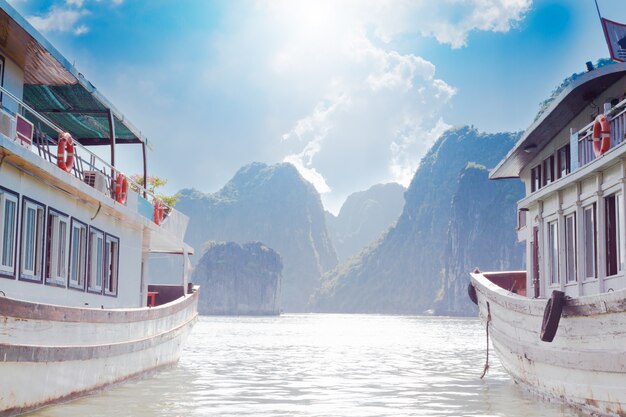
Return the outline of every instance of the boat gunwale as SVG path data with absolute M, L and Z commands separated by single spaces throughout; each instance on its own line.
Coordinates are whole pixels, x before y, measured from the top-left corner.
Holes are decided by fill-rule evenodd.
M 547 300 L 546 298 L 531 298 L 513 293 L 490 281 L 488 277 L 489 274 L 500 274 L 526 272 L 524 271 L 500 271 L 498 272 L 490 272 L 470 273 L 472 284 L 478 286 L 477 290 L 481 292 L 485 297 L 503 306 L 512 310 L 532 315 L 542 316 L 544 311 Z M 585 295 L 577 297 L 566 297 L 566 301 L 562 312 L 562 317 L 585 316 L 626 312 L 626 288 L 619 290 L 590 295 Z
M 194 291 L 190 294 L 186 294 L 168 303 L 153 307 L 118 308 L 106 309 L 94 307 L 87 308 L 81 307 L 73 307 L 42 303 L 34 302 L 7 297 L 0 297 L 0 316 L 11 317 L 20 319 L 85 323 L 129 323 L 160 319 L 182 311 L 198 300 L 199 292 L 199 287 L 194 285 Z
M 2 362 L 61 362 L 98 359 L 117 356 L 149 349 L 178 337 L 185 331 L 193 326 L 198 319 L 197 313 L 190 318 L 179 324 L 160 333 L 139 339 L 113 343 L 104 343 L 96 345 L 30 345 L 0 344 L 0 349 L 3 353 Z

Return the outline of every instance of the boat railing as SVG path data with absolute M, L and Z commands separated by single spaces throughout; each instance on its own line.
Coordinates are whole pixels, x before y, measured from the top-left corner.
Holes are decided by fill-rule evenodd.
M 113 200 L 116 196 L 115 189 L 118 175 L 124 175 L 129 184 L 128 193 L 135 192 L 141 201 L 138 205 L 138 212 L 144 216 L 155 221 L 158 225 L 172 213 L 173 208 L 163 202 L 161 198 L 128 175 L 112 165 L 97 154 L 74 140 L 74 156 L 72 165 L 69 169 L 69 173 L 81 181 L 88 184 Z M 0 106 L 0 133 L 23 146 L 43 159 L 58 167 L 59 165 L 57 148 L 59 140 L 49 136 L 42 127 L 43 124 L 58 134 L 64 133 L 63 129 L 50 120 L 33 109 L 6 89 L 0 85 L 0 91 L 3 97 L 3 102 Z M 154 208 L 158 204 L 163 208 L 162 217 L 158 222 L 155 218 L 156 210 Z M 7 107 L 4 101 L 7 97 L 15 104 L 14 109 Z M 32 115 L 35 123 L 27 118 L 27 114 Z
M 626 100 L 623 100 L 609 110 L 607 115 L 610 125 L 610 149 L 624 142 L 626 133 Z M 593 121 L 582 129 L 578 131 L 578 166 L 580 167 L 589 163 L 597 158 L 593 148 L 593 141 L 592 136 L 594 123 Z

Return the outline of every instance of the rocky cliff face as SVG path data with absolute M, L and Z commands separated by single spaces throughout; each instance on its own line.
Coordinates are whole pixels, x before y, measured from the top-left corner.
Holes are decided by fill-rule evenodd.
M 276 315 L 280 313 L 279 299 L 282 267 L 282 260 L 276 252 L 261 243 L 248 243 L 241 245 L 231 242 L 209 242 L 206 251 L 196 266 L 192 278 L 193 282 L 201 286 L 200 298 L 198 304 L 199 313 L 206 315 Z
M 495 134 L 486 134 L 469 127 L 462 127 L 445 132 L 424 157 L 405 195 L 405 206 L 397 224 L 377 242 L 373 244 L 357 258 L 353 258 L 325 276 L 322 288 L 315 297 L 314 308 L 319 311 L 395 313 L 421 313 L 436 306 L 435 300 L 441 295 L 442 282 L 450 249 L 448 235 L 450 224 L 454 215 L 453 199 L 460 189 L 460 175 L 471 161 L 489 168 L 494 167 L 512 146 L 520 135 L 507 133 Z M 515 220 L 515 211 L 497 203 L 493 209 Z M 486 197 L 474 192 L 468 178 L 463 185 L 477 199 Z
M 435 309 L 437 314 L 446 315 L 477 315 L 477 308 L 467 297 L 467 288 L 470 281 L 468 272 L 478 267 L 483 271 L 515 270 L 524 269 L 524 248 L 522 244 L 518 244 L 515 230 L 516 220 L 517 201 L 524 196 L 524 187 L 520 180 L 507 180 L 489 181 L 486 167 L 470 164 L 461 174 L 457 191 L 453 197 L 451 219 L 448 231 L 447 255 L 441 281 L 441 287 Z
M 177 209 L 189 216 L 190 220 L 185 239 L 200 253 L 206 241 L 229 241 L 241 243 L 256 241 L 262 242 L 279 253 L 284 262 L 281 309 L 291 312 L 306 311 L 310 296 L 319 285 L 321 275 L 336 266 L 337 260 L 332 243 L 327 234 L 323 209 L 320 197 L 312 185 L 303 179 L 291 164 L 266 165 L 261 163 L 253 163 L 240 169 L 230 181 L 219 191 L 213 194 L 204 194 L 194 190 L 182 190 Z
M 359 254 L 363 248 L 378 238 L 398 220 L 404 205 L 404 187 L 396 183 L 374 185 L 367 190 L 351 194 L 342 206 L 338 216 L 326 212 L 326 221 L 329 234 L 333 242 L 339 261 L 343 262 L 352 256 Z

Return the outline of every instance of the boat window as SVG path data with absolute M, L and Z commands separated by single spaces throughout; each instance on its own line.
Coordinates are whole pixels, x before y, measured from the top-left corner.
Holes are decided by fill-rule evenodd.
M 518 217 L 517 230 L 521 230 L 522 228 L 526 227 L 526 216 L 527 210 L 525 209 L 523 209 L 518 210 Z
M 97 229 L 90 227 L 89 232 L 89 249 L 88 272 L 88 291 L 101 293 L 103 288 L 104 258 L 104 236 L 103 232 Z
M 623 269 L 623 256 L 621 248 L 620 235 L 620 231 L 623 226 L 623 210 L 621 206 L 622 196 L 614 194 L 605 198 L 605 213 L 606 235 L 606 270 L 607 276 L 616 275 L 619 271 Z
M 568 144 L 557 151 L 557 178 L 561 178 L 570 173 L 571 167 L 570 145 Z
M 596 278 L 596 228 L 595 224 L 596 210 L 596 204 L 594 203 L 591 205 L 583 208 L 584 252 L 584 271 L 585 273 L 584 278 Z
M 50 209 L 49 208 L 47 222 L 46 247 L 46 282 L 65 286 L 68 276 L 69 234 L 69 218 L 65 215 Z
M 572 282 L 577 281 L 576 272 L 577 253 L 576 246 L 576 214 L 574 213 L 565 217 L 565 246 L 566 244 L 565 252 L 566 282 Z
M 540 189 L 542 185 L 541 170 L 541 165 L 538 165 L 531 170 L 531 193 Z
M 105 250 L 106 256 L 105 281 L 105 295 L 117 295 L 118 279 L 119 244 L 119 239 L 113 236 L 106 234 Z
M 6 191 L 0 188 L 0 275 L 14 277 L 15 271 L 14 265 L 15 259 L 15 247 L 17 223 L 17 209 L 18 199 L 17 195 Z
M 85 269 L 87 257 L 87 227 L 84 223 L 72 218 L 71 225 L 70 248 L 70 264 L 69 287 L 84 290 L 85 286 Z
M 555 180 L 554 169 L 554 157 L 555 156 L 551 155 L 543 161 L 543 181 L 542 185 L 546 186 L 545 185 L 549 184 Z
M 548 237 L 549 259 L 549 268 L 550 284 L 557 284 L 560 282 L 559 277 L 559 269 L 558 246 L 558 233 L 557 222 L 556 221 L 548 223 Z
M 44 218 L 44 206 L 24 198 L 22 214 L 21 277 L 22 279 L 42 281 L 43 256 Z

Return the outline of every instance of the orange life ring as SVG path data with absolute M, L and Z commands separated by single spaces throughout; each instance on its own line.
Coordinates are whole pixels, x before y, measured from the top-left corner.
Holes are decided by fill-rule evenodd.
M 610 147 L 610 126 L 609 122 L 607 118 L 604 114 L 599 114 L 596 118 L 594 122 L 592 135 L 593 141 L 593 146 L 594 152 L 596 157 L 603 155 Z
M 164 214 L 164 206 L 163 202 L 159 199 L 155 199 L 154 202 L 154 220 L 155 224 L 160 225 L 163 220 Z
M 122 204 L 126 204 L 127 199 L 128 187 L 128 181 L 125 175 L 118 172 L 116 180 L 115 195 L 115 199 L 118 203 Z
M 57 156 L 57 163 L 58 167 L 65 171 L 69 173 L 73 167 L 74 155 L 74 143 L 71 135 L 67 132 L 63 132 L 59 134 Z

